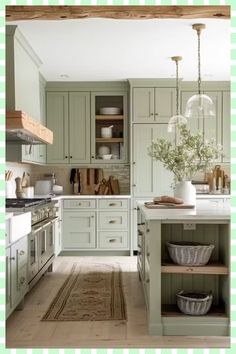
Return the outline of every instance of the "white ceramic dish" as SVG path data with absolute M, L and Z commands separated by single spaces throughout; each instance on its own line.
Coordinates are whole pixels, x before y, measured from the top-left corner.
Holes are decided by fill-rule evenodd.
M 112 115 L 121 114 L 121 109 L 117 107 L 104 107 L 99 109 L 99 114 L 104 114 L 104 115 L 108 114 L 106 115 L 110 114 Z
M 112 158 L 112 154 L 105 154 L 101 156 L 103 157 L 102 158 L 105 160 L 110 160 Z

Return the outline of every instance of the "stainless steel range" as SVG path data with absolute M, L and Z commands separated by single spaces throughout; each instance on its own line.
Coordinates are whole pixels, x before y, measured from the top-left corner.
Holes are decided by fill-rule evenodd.
M 52 271 L 53 261 L 55 257 L 54 252 L 56 223 L 59 216 L 56 216 L 57 208 L 55 207 L 56 201 L 52 201 L 51 198 L 45 198 L 17 199 L 13 199 L 6 199 L 6 210 L 9 212 L 31 212 L 31 232 L 29 236 L 28 249 L 28 280 L 29 288 L 31 288 L 46 271 Z

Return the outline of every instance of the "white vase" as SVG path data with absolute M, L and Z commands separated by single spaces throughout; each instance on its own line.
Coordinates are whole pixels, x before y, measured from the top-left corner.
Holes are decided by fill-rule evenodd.
M 176 184 L 174 194 L 175 197 L 183 199 L 184 203 L 185 204 L 196 205 L 196 190 L 194 186 L 192 185 L 191 181 L 183 181 Z

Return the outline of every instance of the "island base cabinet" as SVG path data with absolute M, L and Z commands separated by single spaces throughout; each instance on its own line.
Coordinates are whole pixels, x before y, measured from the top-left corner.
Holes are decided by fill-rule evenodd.
M 139 251 L 138 260 L 138 266 L 141 282 L 142 280 L 148 315 L 149 334 L 154 335 L 224 336 L 229 336 L 230 321 L 230 227 L 228 222 L 219 220 L 199 222 L 194 223 L 191 230 L 186 229 L 186 225 L 182 222 L 175 223 L 170 221 L 152 220 L 146 220 L 142 211 L 139 218 L 138 233 L 138 247 Z M 167 247 L 167 242 L 178 242 L 180 241 L 189 241 L 207 244 L 213 244 L 214 248 L 209 261 L 205 266 L 184 266 L 176 264 L 171 260 Z M 181 312 L 178 308 L 176 294 L 182 290 L 192 292 L 212 292 L 213 296 L 212 306 L 206 315 L 187 315 Z

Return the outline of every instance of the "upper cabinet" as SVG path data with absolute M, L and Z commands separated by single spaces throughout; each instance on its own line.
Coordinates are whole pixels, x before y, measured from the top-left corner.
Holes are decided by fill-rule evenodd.
M 128 143 L 127 106 L 127 93 L 123 92 L 92 92 L 91 95 L 91 161 L 97 163 L 124 163 L 128 161 L 127 150 Z
M 53 92 L 50 86 L 47 93 L 47 125 L 54 133 L 54 142 L 52 146 L 47 146 L 47 163 L 52 164 L 92 164 L 96 163 L 107 164 L 127 163 L 128 159 L 127 147 L 128 143 L 127 97 L 127 91 L 116 91 L 113 89 L 105 91 L 97 91 L 90 89 L 96 87 L 105 88 L 105 84 L 98 83 L 89 85 L 88 83 L 80 83 L 80 86 L 75 87 L 68 85 L 62 85 Z M 63 87 L 69 89 L 65 91 L 61 91 Z M 79 91 L 84 88 L 88 91 Z
M 168 123 L 170 117 L 174 115 L 176 108 L 176 94 L 174 88 L 158 87 L 133 87 L 132 104 L 133 122 L 138 123 Z
M 53 145 L 47 147 L 47 163 L 89 163 L 90 161 L 90 93 L 86 92 L 47 92 L 47 125 L 54 133 L 54 141 Z

